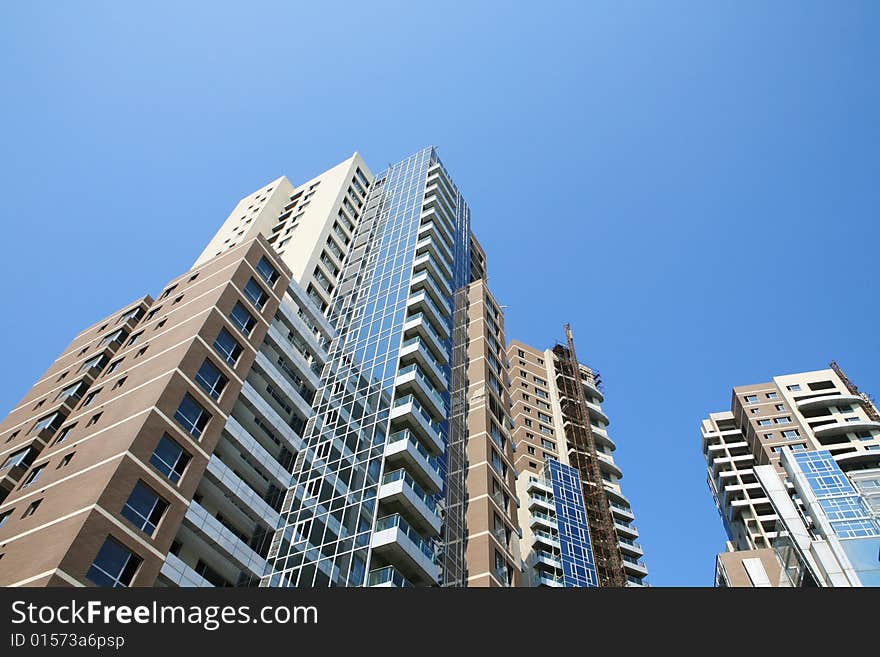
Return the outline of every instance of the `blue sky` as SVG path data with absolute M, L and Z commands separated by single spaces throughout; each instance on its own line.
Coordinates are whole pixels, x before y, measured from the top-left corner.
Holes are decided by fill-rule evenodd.
M 281 174 L 301 182 L 359 150 L 375 170 L 433 143 L 472 207 L 474 230 L 488 251 L 491 287 L 507 309 L 508 336 L 550 347 L 571 321 L 581 359 L 601 371 L 620 461 L 654 585 L 709 585 L 724 536 L 705 483 L 698 424 L 709 411 L 729 409 L 731 387 L 784 373 L 825 367 L 834 358 L 862 388 L 880 394 L 877 285 L 880 117 L 879 41 L 880 6 L 870 2 L 729 2 L 351 3 L 5 3 L 0 8 L 0 79 L 4 92 L 0 197 L 4 198 L 0 267 L 5 303 L 0 339 L 8 347 L 0 387 L 0 413 L 12 407 L 79 330 L 186 270 L 238 199 Z

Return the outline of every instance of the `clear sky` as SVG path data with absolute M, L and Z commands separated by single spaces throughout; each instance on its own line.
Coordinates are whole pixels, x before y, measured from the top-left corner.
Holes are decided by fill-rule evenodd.
M 880 147 L 880 4 L 873 2 L 693 2 L 383 2 L 233 3 L 7 2 L 0 5 L 0 65 L 2 137 L 0 271 L 4 302 L 0 339 L 6 348 L 0 387 L 0 414 L 12 407 L 79 330 L 186 270 L 239 199 L 282 173 L 299 183 L 360 150 L 375 172 L 428 144 L 435 144 L 472 209 L 474 230 L 488 252 L 491 287 L 507 309 L 508 335 L 544 347 L 563 337 L 562 323 L 572 322 L 580 359 L 602 371 L 625 492 L 633 503 L 653 585 L 709 585 L 724 535 L 705 482 L 698 424 L 708 412 L 729 409 L 732 386 L 769 380 L 775 374 L 823 368 L 835 358 L 862 388 L 880 394 L 880 315 L 877 296 Z

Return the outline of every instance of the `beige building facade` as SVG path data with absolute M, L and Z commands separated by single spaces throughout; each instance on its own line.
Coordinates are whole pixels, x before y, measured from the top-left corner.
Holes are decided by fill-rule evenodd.
M 719 585 L 740 586 L 787 586 L 814 585 L 819 586 L 858 585 L 859 576 L 843 577 L 836 574 L 847 570 L 850 559 L 843 548 L 854 548 L 849 539 L 868 538 L 880 529 L 876 524 L 876 509 L 871 512 L 871 493 L 859 494 L 860 481 L 880 482 L 880 418 L 871 399 L 857 388 L 835 363 L 831 368 L 775 377 L 770 382 L 733 387 L 731 411 L 714 413 L 702 422 L 702 450 L 707 463 L 707 482 L 728 536 L 726 551 L 716 560 L 716 581 Z M 811 486 L 817 482 L 813 474 L 822 470 L 842 487 L 836 497 L 850 505 L 846 515 L 864 522 L 863 532 L 837 535 L 836 521 L 829 502 L 820 502 Z M 779 565 L 788 563 L 796 576 L 779 576 L 789 571 Z M 749 564 L 746 579 L 739 564 L 743 561 Z M 821 519 L 830 513 L 831 521 L 824 526 Z M 790 566 L 796 556 L 801 566 Z

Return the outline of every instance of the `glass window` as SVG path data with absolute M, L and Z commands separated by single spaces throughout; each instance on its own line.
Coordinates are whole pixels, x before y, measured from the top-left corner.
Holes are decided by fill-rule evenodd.
M 757 395 L 746 395 L 744 399 L 745 399 L 746 403 L 752 404 L 753 403 L 757 403 L 758 399 Z
M 201 386 L 212 398 L 217 399 L 220 395 L 227 384 L 227 380 L 213 364 L 207 358 L 197 373 L 195 379 Z
M 38 480 L 42 473 L 45 469 L 46 465 L 42 465 L 37 467 L 30 471 L 21 486 L 22 489 L 28 487 L 33 484 Z
M 262 257 L 257 266 L 257 271 L 271 288 L 278 278 L 278 273 L 265 257 Z
M 128 334 L 122 329 L 118 329 L 105 337 L 101 342 L 101 346 L 107 345 L 114 342 L 122 342 Z
M 145 312 L 143 308 L 137 307 L 123 314 L 118 321 L 120 322 L 124 322 L 130 319 L 139 319 Z
M 78 370 L 82 371 L 94 368 L 99 369 L 109 360 L 107 356 L 103 354 L 99 354 L 83 362 L 82 366 Z
M 131 583 L 136 572 L 142 560 L 109 536 L 101 548 L 86 575 L 88 579 L 99 586 L 112 587 L 128 587 Z
M 184 397 L 175 413 L 174 418 L 185 430 L 196 438 L 200 438 L 204 429 L 211 417 L 207 411 L 187 393 Z
M 244 289 L 244 294 L 254 305 L 258 310 L 262 309 L 269 296 L 252 277 L 248 282 Z
M 180 445 L 166 435 L 162 436 L 150 459 L 150 463 L 165 476 L 174 483 L 178 482 L 183 474 L 191 458 L 183 449 Z
M 215 349 L 224 359 L 228 364 L 235 365 L 243 350 L 241 346 L 224 327 L 220 332 L 215 340 L 213 345 Z
M 794 384 L 792 385 L 787 386 L 787 390 L 792 391 L 800 391 L 802 387 L 798 384 Z
M 33 502 L 28 506 L 24 512 L 21 517 L 26 518 L 32 516 L 40 506 L 42 501 L 42 498 Z
M 149 487 L 139 481 L 135 486 L 124 506 L 121 513 L 139 529 L 149 535 L 153 535 L 168 505 L 165 501 L 161 498 Z
M 32 430 L 34 432 L 38 432 L 44 429 L 55 429 L 61 420 L 61 416 L 57 412 L 44 417 L 37 422 Z
M 70 398 L 79 399 L 88 387 L 82 380 L 65 388 L 60 392 L 56 399 L 59 400 Z
M 0 526 L 1 528 L 12 514 L 14 510 L 15 509 L 10 509 L 1 513 L 0 514 Z
M 33 461 L 37 454 L 37 451 L 30 447 L 28 447 L 14 453 L 7 458 L 0 467 L 1 470 L 15 466 L 28 467 Z
M 76 423 L 64 427 L 60 432 L 55 442 L 56 445 L 63 443 L 67 439 L 70 434 L 72 430 L 76 425 Z
M 232 322 L 244 335 L 249 336 L 256 324 L 256 320 L 254 318 L 244 307 L 240 302 L 236 302 L 235 306 L 230 314 L 229 318 Z

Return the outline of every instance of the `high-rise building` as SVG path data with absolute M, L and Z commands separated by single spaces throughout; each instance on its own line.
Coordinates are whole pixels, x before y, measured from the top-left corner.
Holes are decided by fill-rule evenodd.
M 468 206 L 433 148 L 426 148 L 374 176 L 358 154 L 298 187 L 281 177 L 241 201 L 188 272 L 169 282 L 157 298 L 141 297 L 81 332 L 0 425 L 0 585 L 153 586 L 516 586 L 521 582 L 520 533 L 502 311 L 487 285 L 486 256 L 471 232 Z
M 878 496 L 880 492 L 880 416 L 871 398 L 859 390 L 834 362 L 829 369 L 774 377 L 771 382 L 734 387 L 730 412 L 713 413 L 702 422 L 702 447 L 708 468 L 707 481 L 728 536 L 727 550 L 716 559 L 716 586 L 880 586 L 880 530 Z
M 631 506 L 620 485 L 623 474 L 612 457 L 616 446 L 608 432 L 609 419 L 601 408 L 604 398 L 598 373 L 578 362 L 573 352 L 573 342 L 542 351 L 513 339 L 507 349 L 511 386 L 515 467 L 518 471 L 519 524 L 522 530 L 520 545 L 526 585 L 558 587 L 581 586 L 644 586 L 647 573 Z

